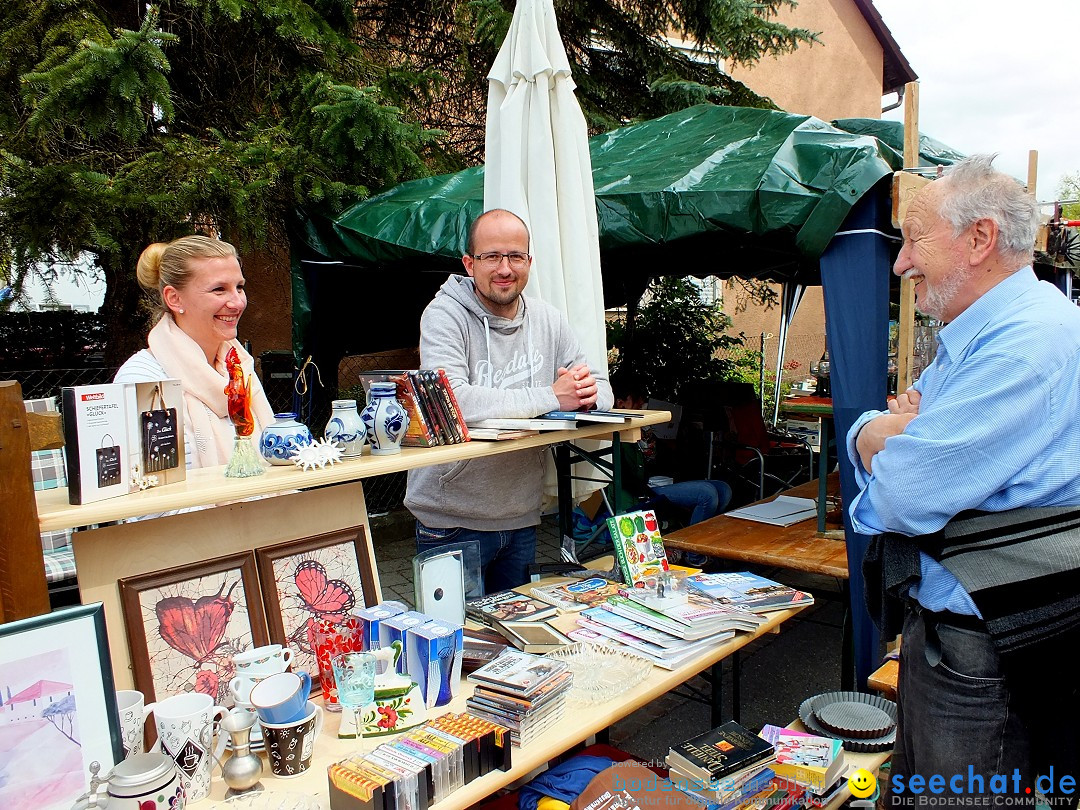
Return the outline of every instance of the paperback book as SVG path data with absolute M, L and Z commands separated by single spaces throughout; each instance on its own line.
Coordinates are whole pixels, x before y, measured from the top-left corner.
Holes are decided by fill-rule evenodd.
M 751 612 L 697 593 L 691 594 L 685 603 L 656 608 L 652 606 L 638 589 L 628 589 L 623 590 L 623 595 L 645 607 L 650 608 L 668 618 L 690 627 L 697 627 L 712 625 L 724 629 L 752 631 L 765 621 L 761 616 Z
M 716 622 L 688 625 L 645 606 L 625 596 L 620 595 L 610 598 L 601 605 L 602 608 L 651 627 L 664 631 L 681 639 L 695 641 L 731 629 Z
M 586 603 L 577 600 L 563 590 L 562 586 L 568 583 L 556 583 L 545 585 L 539 585 L 532 588 L 529 593 L 537 599 L 554 606 L 561 612 L 577 612 L 589 608 Z
M 764 577 L 748 572 L 731 572 L 727 573 L 703 573 L 688 577 L 686 582 L 689 587 L 706 595 L 717 601 L 756 613 L 761 613 L 789 608 L 795 605 L 808 605 L 814 602 L 812 595 Z
M 608 599 L 618 595 L 624 585 L 600 577 L 593 577 L 588 579 L 560 584 L 553 592 L 561 594 L 585 607 L 595 606 L 603 603 Z
M 772 767 L 777 776 L 786 778 L 807 786 L 811 792 L 819 795 L 827 791 L 840 776 L 844 766 L 843 744 L 841 740 L 822 737 L 795 730 L 766 725 L 760 733 L 761 738 L 774 746 L 776 761 Z
M 669 767 L 675 768 L 682 774 L 707 781 L 718 779 L 770 759 L 774 756 L 773 745 L 734 721 L 728 721 L 720 726 L 670 748 L 666 761 Z
M 501 622 L 526 620 L 531 621 L 539 621 L 557 614 L 557 608 L 534 597 L 511 590 L 505 590 L 466 601 L 466 617 L 492 627 Z
M 624 581 L 627 585 L 635 587 L 643 586 L 646 579 L 668 569 L 668 562 L 659 528 L 659 523 L 653 510 L 641 510 L 607 518 L 607 525 Z
M 541 654 L 555 650 L 571 642 L 568 638 L 545 622 L 508 621 L 496 623 L 496 628 L 506 639 L 518 649 L 525 652 Z

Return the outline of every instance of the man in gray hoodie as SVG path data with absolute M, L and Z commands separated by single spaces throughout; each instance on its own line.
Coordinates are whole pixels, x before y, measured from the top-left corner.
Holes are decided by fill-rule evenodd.
M 528 229 L 521 219 L 509 211 L 494 208 L 477 218 L 470 229 L 467 250 L 461 259 L 469 277 L 450 276 L 421 316 L 421 366 L 445 369 L 467 423 L 487 418 L 531 418 L 552 410 L 608 409 L 614 400 L 606 377 L 589 369 L 583 350 L 564 316 L 551 305 L 522 295 L 532 264 Z M 540 448 L 410 470 L 405 504 L 417 519 L 416 534 L 419 553 L 445 544 L 478 541 L 486 593 L 527 583 L 529 566 L 534 560 L 542 493 L 542 458 L 546 449 Z

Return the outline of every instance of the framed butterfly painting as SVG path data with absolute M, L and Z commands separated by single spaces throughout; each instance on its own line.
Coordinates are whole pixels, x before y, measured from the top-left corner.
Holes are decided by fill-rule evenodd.
M 249 551 L 188 565 L 119 580 L 119 587 L 133 665 L 136 687 L 146 695 L 146 703 L 193 690 L 210 695 L 218 705 L 231 705 L 229 682 L 235 673 L 233 658 L 239 652 L 269 643 L 254 553 Z
M 315 682 L 320 677 L 309 631 L 322 619 L 337 621 L 355 609 L 378 603 L 374 562 L 362 525 L 255 550 L 272 643 L 286 644 L 292 648 L 294 657 L 293 671 L 307 670 Z

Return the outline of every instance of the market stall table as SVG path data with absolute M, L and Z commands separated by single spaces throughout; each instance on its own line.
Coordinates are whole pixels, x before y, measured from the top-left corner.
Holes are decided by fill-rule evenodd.
M 73 543 L 82 603 L 104 602 L 116 686 L 120 689 L 134 688 L 129 650 L 117 584 L 118 579 L 164 570 L 356 526 L 364 527 L 368 559 L 374 560 L 362 479 L 429 465 L 465 460 L 588 438 L 603 439 L 619 433 L 625 439 L 636 439 L 640 427 L 669 421 L 667 411 L 651 411 L 623 425 L 599 424 L 500 442 L 473 442 L 430 448 L 405 448 L 399 455 L 362 457 L 307 472 L 291 466 L 268 468 L 264 475 L 244 479 L 224 478 L 222 467 L 191 470 L 186 481 L 77 507 L 68 503 L 66 490 L 37 492 L 37 507 L 41 531 L 89 526 L 145 516 L 156 517 L 74 532 Z M 377 568 L 364 601 L 370 604 L 382 600 Z M 213 507 L 175 514 L 161 514 L 191 507 Z
M 801 611 L 801 607 L 766 614 L 768 620 L 753 633 L 740 633 L 709 651 L 671 671 L 654 667 L 646 680 L 633 689 L 605 703 L 590 705 L 568 703 L 560 720 L 524 747 L 512 749 L 512 768 L 507 771 L 496 770 L 474 780 L 433 806 L 436 810 L 464 810 L 501 788 L 525 777 L 551 760 L 673 689 L 709 667 L 733 655 L 750 642 L 767 633 L 778 632 L 782 624 Z M 268 762 L 261 780 L 265 789 L 317 795 L 325 798 L 328 790 L 327 767 L 334 762 L 372 749 L 394 736 L 344 740 L 336 738 L 340 715 L 327 713 L 324 729 L 316 743 L 311 769 L 298 777 L 283 779 L 270 775 Z M 429 716 L 465 711 L 465 700 L 472 692 L 472 684 L 463 679 L 461 691 L 449 705 L 429 710 Z M 215 777 L 210 797 L 220 799 L 225 796 L 226 785 Z

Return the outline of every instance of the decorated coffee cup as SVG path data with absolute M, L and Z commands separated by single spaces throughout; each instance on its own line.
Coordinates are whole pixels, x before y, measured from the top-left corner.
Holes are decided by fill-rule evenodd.
M 238 676 L 257 677 L 262 677 L 286 671 L 292 660 L 292 650 L 280 644 L 270 644 L 244 651 L 233 656 L 233 662 Z
M 144 704 L 144 696 L 142 692 L 135 690 L 117 690 L 116 695 L 116 703 L 120 722 L 122 742 L 126 758 L 144 752 L 144 729 L 145 721 L 150 711 Z
M 321 732 L 323 723 L 323 712 L 321 707 L 310 701 L 305 704 L 305 711 L 300 718 L 292 722 L 279 724 L 263 722 L 263 737 L 270 761 L 271 770 L 277 777 L 288 778 L 298 776 L 309 769 L 316 740 Z
M 305 716 L 311 687 L 311 677 L 305 670 L 298 673 L 284 672 L 267 677 L 252 688 L 250 694 L 250 702 L 255 708 L 263 724 L 286 724 L 298 721 Z
M 221 737 L 214 746 L 215 723 L 230 712 L 228 708 L 215 705 L 209 695 L 193 692 L 173 696 L 145 707 L 154 714 L 158 739 L 155 749 L 167 754 L 175 761 L 180 772 L 186 798 L 190 802 L 198 801 L 209 794 L 212 762 L 222 756 L 225 740 Z

